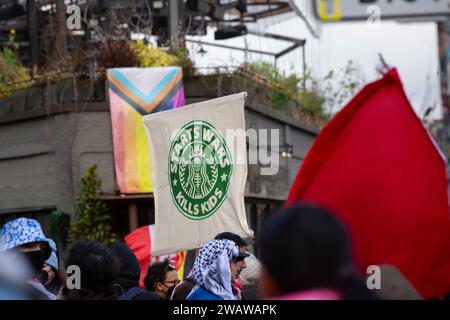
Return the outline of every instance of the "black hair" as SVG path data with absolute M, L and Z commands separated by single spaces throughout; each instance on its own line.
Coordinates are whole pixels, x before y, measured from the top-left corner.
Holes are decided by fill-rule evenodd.
M 166 259 L 165 261 L 152 263 L 148 268 L 147 273 L 144 280 L 144 285 L 147 290 L 154 291 L 156 287 L 158 282 L 163 282 L 166 278 L 167 272 L 168 272 L 176 270 L 171 264 L 169 260 Z
M 232 241 L 236 243 L 238 247 L 248 246 L 248 244 L 243 238 L 236 234 L 231 232 L 223 232 L 218 234 L 217 234 L 214 239 L 219 240 L 228 240 Z
M 352 259 L 349 239 L 346 228 L 333 214 L 319 207 L 309 204 L 303 204 L 282 209 L 272 216 L 267 223 L 259 239 L 261 261 L 277 287 L 279 295 L 308 289 L 325 287 L 343 290 L 344 297 L 365 297 L 369 289 L 361 287 L 356 280 L 356 274 Z
M 102 244 L 93 241 L 77 242 L 69 249 L 68 256 L 66 263 L 66 268 L 71 265 L 75 265 L 79 267 L 81 272 L 81 289 L 106 294 L 112 294 L 112 285 L 118 274 L 119 270 L 117 261 L 111 254 L 110 250 Z

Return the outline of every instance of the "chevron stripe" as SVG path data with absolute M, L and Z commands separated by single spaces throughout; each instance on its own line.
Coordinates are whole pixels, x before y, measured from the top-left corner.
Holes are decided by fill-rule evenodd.
M 113 82 L 109 81 L 108 85 L 110 89 L 126 102 L 139 113 L 142 115 L 144 115 L 148 114 L 145 109 L 144 109 L 138 104 L 134 101 L 114 84 Z
M 145 110 L 145 114 L 151 113 L 154 108 L 162 101 L 170 91 L 182 81 L 182 70 L 176 69 L 169 72 L 156 86 L 149 94 L 145 95 L 139 90 L 117 70 L 110 70 L 108 73 L 108 77 L 109 83 L 115 86 L 115 92 L 122 97 L 128 97 L 128 100 L 132 101 L 132 104 L 139 106 L 140 110 Z M 123 92 L 121 94 L 117 91 Z
M 167 97 L 151 110 L 151 112 L 148 112 L 144 109 L 118 88 L 116 87 L 114 83 L 110 82 L 108 84 L 110 89 L 125 101 L 139 113 L 142 115 L 146 115 L 150 113 L 158 112 L 159 111 L 166 110 L 165 106 L 168 106 L 171 110 L 171 101 L 173 98 L 182 87 L 182 80 L 180 80 L 172 89 L 168 94 Z
M 173 99 L 173 98 L 183 86 L 182 81 L 181 81 L 174 87 L 173 87 L 171 91 L 167 94 L 166 98 L 162 101 L 153 109 L 152 113 L 169 109 L 171 109 L 173 108 L 171 100 Z

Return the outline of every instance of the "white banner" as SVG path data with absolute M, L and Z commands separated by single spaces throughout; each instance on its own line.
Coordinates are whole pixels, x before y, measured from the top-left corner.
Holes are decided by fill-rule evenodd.
M 155 236 L 151 255 L 156 256 L 200 247 L 220 232 L 229 231 L 244 237 L 252 237 L 253 233 L 248 227 L 245 211 L 244 192 L 247 173 L 244 108 L 245 92 L 145 116 L 143 120 L 149 142 L 151 169 L 154 189 L 155 207 Z
M 423 20 L 425 19 L 432 20 L 440 18 L 450 15 L 449 0 L 357 0 L 312 0 L 315 7 L 316 16 L 319 20 L 324 22 L 358 20 L 367 20 L 375 15 L 379 16 L 380 19 L 414 19 Z

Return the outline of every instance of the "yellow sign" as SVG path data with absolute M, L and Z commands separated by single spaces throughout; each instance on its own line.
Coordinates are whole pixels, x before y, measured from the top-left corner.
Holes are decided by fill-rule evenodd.
M 318 7 L 318 11 L 319 19 L 322 21 L 337 21 L 341 20 L 341 0 L 319 0 Z

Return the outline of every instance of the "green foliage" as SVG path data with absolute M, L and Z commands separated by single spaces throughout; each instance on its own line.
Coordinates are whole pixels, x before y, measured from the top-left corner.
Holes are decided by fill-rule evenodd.
M 171 53 L 161 48 L 150 46 L 139 40 L 131 43 L 131 48 L 135 53 L 137 57 L 139 67 L 154 67 L 175 66 L 179 66 L 183 68 L 184 74 L 190 73 L 193 67 L 193 63 L 188 56 L 185 50 L 179 50 Z
M 277 67 L 269 63 L 263 62 L 255 62 L 250 64 L 246 64 L 244 67 L 256 74 L 261 76 L 268 81 L 271 85 L 267 92 L 269 100 L 269 107 L 270 107 L 280 112 L 288 113 L 288 108 L 300 108 L 302 112 L 305 112 L 317 118 L 321 119 L 325 117 L 323 106 L 326 99 L 314 90 L 308 90 L 303 87 L 303 83 L 304 79 L 294 74 L 287 76 L 281 73 Z
M 358 70 L 354 63 L 350 60 L 345 67 L 337 72 L 331 71 L 322 79 L 317 79 L 313 77 L 311 71 L 307 70 L 303 78 L 294 74 L 288 75 L 282 74 L 277 67 L 269 63 L 263 62 L 255 62 L 243 64 L 243 68 L 267 81 L 270 85 L 266 92 L 268 99 L 268 106 L 280 112 L 288 114 L 296 114 L 291 109 L 297 110 L 299 114 L 304 114 L 320 122 L 326 120 L 345 102 L 355 94 L 362 84 L 359 78 Z
M 97 165 L 93 165 L 88 168 L 87 174 L 81 178 L 81 193 L 75 204 L 75 209 L 76 219 L 71 224 L 69 231 L 69 242 L 90 240 L 97 241 L 106 245 L 110 245 L 116 241 L 116 235 L 111 232 L 110 222 L 111 218 L 105 203 L 100 199 L 101 193 L 101 180 L 96 171 Z
M 337 71 L 331 71 L 321 80 L 321 84 L 315 83 L 316 90 L 321 92 L 325 99 L 325 106 L 329 114 L 334 114 L 350 99 L 361 89 L 364 81 L 359 69 L 352 60 L 349 60 L 345 66 Z
M 19 60 L 14 51 L 6 47 L 4 47 L 0 52 L 0 84 L 6 84 L 10 82 L 15 82 L 30 79 L 29 75 L 26 70 L 21 64 Z
M 62 218 L 65 214 L 61 211 L 59 210 L 55 210 L 51 212 L 50 216 L 49 231 L 51 239 L 53 239 L 56 243 L 61 242 L 65 239 L 60 239 L 60 234 L 59 230 L 62 223 Z
M 21 64 L 15 52 L 8 48 L 4 47 L 4 48 L 0 50 L 0 97 L 9 96 L 11 92 L 29 86 L 29 84 L 25 82 L 21 83 L 21 81 L 25 81 L 30 79 L 30 76 L 28 72 Z

